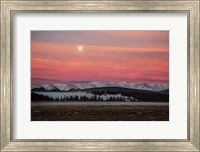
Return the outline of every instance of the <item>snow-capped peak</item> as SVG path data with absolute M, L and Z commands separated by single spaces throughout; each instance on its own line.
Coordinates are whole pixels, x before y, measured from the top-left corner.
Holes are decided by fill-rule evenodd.
M 63 84 L 57 83 L 52 85 L 54 86 L 61 91 L 69 91 L 71 89 L 78 89 L 78 88 L 72 85 L 67 84 Z
M 41 86 L 44 88 L 44 89 L 49 91 L 52 90 L 56 89 L 56 87 L 52 85 L 46 84 Z

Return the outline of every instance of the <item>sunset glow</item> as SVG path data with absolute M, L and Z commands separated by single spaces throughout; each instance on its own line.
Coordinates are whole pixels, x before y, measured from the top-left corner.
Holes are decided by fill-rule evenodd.
M 82 81 L 93 81 L 116 82 L 137 82 L 160 83 L 169 83 L 169 31 L 31 31 L 31 70 L 32 84 L 45 84 L 47 80 L 54 80 L 63 82 Z
M 81 52 L 83 51 L 83 47 L 82 46 L 78 46 L 78 51 Z

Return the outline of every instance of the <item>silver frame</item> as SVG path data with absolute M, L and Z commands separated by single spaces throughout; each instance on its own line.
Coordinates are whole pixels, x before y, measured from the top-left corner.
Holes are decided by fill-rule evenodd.
M 200 72 L 199 65 L 200 67 L 199 48 L 199 30 L 200 0 L 171 0 L 167 1 L 163 0 L 127 0 L 123 1 L 119 0 L 118 1 L 112 0 L 99 1 L 93 0 L 88 1 L 72 0 L 57 0 L 53 1 L 33 0 L 0 0 L 1 4 L 1 46 L 0 55 L 1 59 L 0 64 L 0 85 L 1 89 L 0 98 L 0 150 L 3 151 L 75 151 L 149 151 L 200 151 L 200 130 L 199 123 L 200 125 L 199 94 L 199 89 L 200 81 L 199 76 Z M 187 140 L 140 140 L 103 140 L 105 139 L 97 140 L 14 140 L 12 137 L 13 130 L 12 119 L 13 83 L 12 62 L 13 58 L 12 53 L 13 50 L 12 45 L 12 27 L 13 25 L 12 20 L 14 14 L 21 12 L 25 13 L 34 12 L 81 12 L 142 12 L 140 13 L 149 12 L 161 13 L 164 12 L 186 12 L 188 20 L 188 136 Z

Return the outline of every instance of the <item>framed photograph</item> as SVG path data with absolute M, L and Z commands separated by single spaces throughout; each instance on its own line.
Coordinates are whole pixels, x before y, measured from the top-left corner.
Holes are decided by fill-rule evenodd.
M 1 0 L 1 103 L 1 130 L 1 151 L 200 151 L 199 131 L 199 84 L 199 60 L 199 14 L 199 0 L 167 1 L 162 0 L 156 1 L 65 1 L 7 1 Z
M 44 31 L 31 31 L 31 120 L 34 121 L 116 121 L 169 121 L 169 31 L 117 30 L 89 30 Z M 148 61 L 149 65 L 145 66 Z

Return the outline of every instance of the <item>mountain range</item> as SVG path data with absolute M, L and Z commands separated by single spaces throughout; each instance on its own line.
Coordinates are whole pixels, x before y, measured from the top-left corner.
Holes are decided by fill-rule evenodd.
M 42 91 L 55 92 L 59 91 L 64 92 L 75 90 L 74 91 L 78 90 L 82 90 L 96 88 L 102 88 L 109 87 L 109 88 L 113 87 L 117 87 L 131 89 L 143 90 L 150 91 L 158 92 L 168 90 L 169 88 L 169 84 L 155 84 L 141 83 L 137 83 L 119 82 L 86 82 L 84 83 L 67 84 L 57 83 L 53 84 L 37 85 L 32 85 L 31 90 L 34 91 Z

